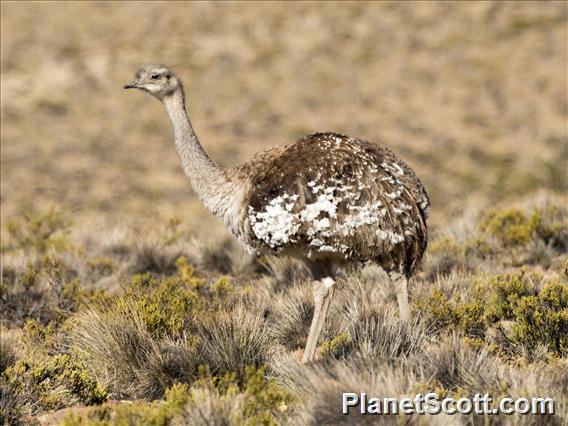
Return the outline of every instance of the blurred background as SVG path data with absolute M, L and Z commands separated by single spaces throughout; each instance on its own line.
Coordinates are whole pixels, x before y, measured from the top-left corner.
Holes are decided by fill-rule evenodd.
M 88 2 L 1 2 L 1 194 L 2 224 L 23 213 L 59 209 L 80 228 L 123 225 L 143 228 L 150 223 L 178 217 L 189 232 L 210 237 L 226 232 L 195 198 L 176 158 L 171 127 L 162 106 L 150 97 L 121 89 L 142 63 L 162 63 L 172 67 L 186 84 L 189 115 L 207 151 L 220 163 L 231 167 L 270 145 L 289 143 L 302 135 L 317 131 L 335 131 L 388 145 L 414 167 L 432 195 L 432 226 L 438 226 L 469 208 L 481 209 L 541 192 L 565 193 L 567 189 L 567 63 L 567 3 L 563 2 L 274 3 Z

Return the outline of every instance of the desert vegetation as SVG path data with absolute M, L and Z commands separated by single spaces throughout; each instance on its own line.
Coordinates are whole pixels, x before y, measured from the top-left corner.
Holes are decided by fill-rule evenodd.
M 65 424 L 210 424 L 337 423 L 345 420 L 338 409 L 342 391 L 349 390 L 401 396 L 431 389 L 442 395 L 468 395 L 481 390 L 495 396 L 544 395 L 554 397 L 565 411 L 568 340 L 568 287 L 567 283 L 568 211 L 561 198 L 542 193 L 540 199 L 516 206 L 481 212 L 465 231 L 459 221 L 434 236 L 421 281 L 414 283 L 412 295 L 413 321 L 406 323 L 399 321 L 395 295 L 383 270 L 370 266 L 341 281 L 315 365 L 300 365 L 300 353 L 308 333 L 313 308 L 309 278 L 302 265 L 292 260 L 246 257 L 231 240 L 206 248 L 187 243 L 189 234 L 165 239 L 161 233 L 142 237 L 116 231 L 89 242 L 66 237 L 65 222 L 56 212 L 38 217 L 27 216 L 9 227 L 10 234 L 17 242 L 32 239 L 27 230 L 57 226 L 29 244 L 5 243 L 3 272 L 2 395 L 4 417 L 11 422 L 74 406 L 95 406 L 64 416 Z M 560 416 L 549 420 L 560 425 Z
M 562 424 L 568 415 L 568 176 L 566 3 L 435 3 L 254 4 L 2 3 L 1 249 L 2 263 L 0 330 L 0 421 L 7 424 L 121 425 L 332 424 Z M 410 287 L 411 323 L 399 321 L 395 293 L 382 269 L 369 265 L 339 282 L 313 365 L 300 364 L 313 310 L 309 275 L 301 263 L 290 259 L 254 256 L 244 252 L 193 196 L 175 157 L 169 125 L 158 104 L 122 94 L 120 87 L 143 62 L 164 62 L 188 77 L 189 112 L 207 150 L 224 164 L 233 165 L 260 149 L 318 130 L 333 130 L 388 144 L 415 168 L 433 197 L 429 244 L 421 273 Z M 430 391 L 457 397 L 487 392 L 493 397 L 551 397 L 557 401 L 557 416 L 472 416 L 347 417 L 341 414 L 341 393 L 348 391 L 400 398 Z

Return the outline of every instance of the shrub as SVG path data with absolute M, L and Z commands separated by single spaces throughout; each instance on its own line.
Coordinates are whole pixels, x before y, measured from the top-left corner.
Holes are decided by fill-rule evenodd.
M 542 227 L 542 217 L 538 212 L 534 212 L 529 218 L 523 211 L 513 208 L 506 210 L 492 210 L 488 215 L 484 222 L 481 223 L 481 229 L 494 237 L 501 242 L 504 246 L 509 247 L 521 245 L 528 243 L 533 237 L 536 232 Z
M 21 394 L 21 389 L 18 383 L 7 380 L 6 374 L 2 374 L 0 377 L 0 424 L 7 425 L 18 425 L 23 424 L 21 419 L 23 414 L 22 412 L 25 407 L 27 401 L 25 396 Z
M 175 418 L 180 416 L 186 406 L 189 402 L 191 396 L 186 385 L 177 384 L 166 390 L 165 395 L 165 400 L 157 403 L 151 403 L 144 401 L 139 401 L 128 404 L 107 404 L 81 412 L 72 412 L 63 419 L 63 426 L 72 426 L 109 424 L 118 425 L 137 425 L 139 424 L 157 426 L 165 426 L 173 424 Z
M 457 329 L 467 335 L 465 336 L 476 338 L 483 337 L 485 334 L 486 325 L 483 318 L 485 309 L 483 304 L 478 300 L 470 302 L 458 304 L 455 309 L 455 313 L 457 320 Z
M 461 242 L 456 241 L 456 239 L 447 236 L 443 236 L 433 240 L 429 245 L 427 255 L 429 261 L 427 262 L 428 274 L 428 279 L 433 280 L 439 276 L 443 277 L 448 275 L 453 271 L 470 271 L 475 269 L 477 259 L 489 257 L 493 254 L 493 250 L 483 238 L 479 237 Z
M 534 209 L 530 214 L 516 208 L 504 210 L 492 209 L 480 224 L 480 229 L 508 249 L 518 248 L 531 242 L 535 243 L 539 241 L 559 252 L 565 250 L 568 246 L 568 228 L 566 224 L 566 208 L 553 205 L 546 205 L 542 208 Z
M 217 299 L 221 299 L 226 298 L 232 294 L 235 290 L 234 286 L 231 283 L 228 277 L 222 277 L 218 280 L 212 284 L 211 289 L 213 296 Z
M 2 248 L 7 250 L 24 249 L 33 249 L 41 253 L 45 253 L 50 249 L 66 249 L 69 245 L 65 233 L 70 224 L 61 212 L 53 209 L 47 212 L 39 214 L 31 212 L 23 212 L 18 219 L 13 219 L 7 222 L 6 228 L 10 238 L 10 243 Z
M 197 278 L 195 275 L 195 270 L 189 263 L 185 256 L 181 256 L 176 260 L 176 264 L 178 272 L 178 274 L 183 282 L 185 284 L 191 289 L 199 290 L 205 283 L 205 279 Z
M 226 373 L 235 372 L 238 380 L 242 382 L 246 378 L 245 367 L 250 366 L 260 367 L 265 363 L 268 357 L 271 345 L 269 331 L 261 313 L 250 310 L 250 306 L 236 305 L 229 310 L 213 312 L 203 318 L 198 325 L 197 335 L 199 339 L 197 344 L 200 349 L 200 363 L 208 366 L 214 375 L 222 375 Z
M 124 308 L 129 309 L 127 305 L 132 305 L 132 309 L 138 313 L 148 332 L 157 337 L 170 336 L 177 336 L 188 327 L 188 323 L 201 308 L 201 303 L 197 294 L 192 289 L 195 283 L 191 280 L 183 281 L 176 277 L 157 280 L 152 274 L 135 275 L 124 287 L 124 296 L 115 298 L 111 305 L 115 305 L 119 309 Z
M 4 322 L 8 322 L 21 327 L 25 321 L 33 316 L 46 324 L 55 317 L 54 308 L 55 302 L 47 290 L 46 286 L 42 285 L 40 278 L 40 270 L 29 262 L 24 269 L 19 271 L 13 271 L 11 279 L 4 283 L 0 284 L 0 295 L 2 303 L 2 318 Z
M 22 405 L 20 408 L 34 414 L 40 411 L 57 409 L 81 403 L 89 405 L 102 403 L 108 397 L 106 389 L 93 378 L 82 363 L 77 357 L 65 354 L 59 354 L 52 356 L 34 354 L 34 357 L 26 357 L 20 360 L 6 371 L 7 383 L 15 388 L 21 400 Z
M 265 371 L 265 367 L 257 369 L 249 366 L 246 369 L 245 397 L 243 403 L 243 414 L 247 419 L 247 423 L 252 425 L 259 424 L 266 424 L 275 423 L 274 420 L 283 413 L 289 410 L 289 406 L 293 399 L 291 395 L 272 381 L 266 378 Z
M 514 342 L 525 345 L 534 350 L 540 344 L 546 344 L 552 352 L 559 356 L 568 356 L 568 286 L 557 281 L 553 281 L 548 283 L 538 296 L 530 296 L 522 298 L 517 304 L 514 310 L 514 316 L 515 322 L 512 327 L 511 337 Z
M 423 316 L 429 324 L 439 331 L 445 329 L 456 330 L 474 339 L 485 339 L 487 328 L 495 324 L 510 321 L 512 325 L 505 341 L 501 339 L 502 349 L 509 351 L 509 343 L 534 351 L 539 347 L 543 346 L 554 355 L 563 356 L 567 353 L 568 331 L 568 286 L 557 280 L 551 280 L 542 287 L 543 277 L 537 274 L 529 274 L 522 269 L 516 272 L 479 278 L 472 293 L 473 299 L 468 301 L 451 300 L 438 289 L 433 289 L 429 297 L 419 300 L 413 304 L 415 311 Z
M 499 388 L 500 381 L 499 372 L 499 359 L 492 355 L 486 346 L 469 345 L 460 333 L 453 333 L 426 347 L 423 355 L 424 361 L 420 362 L 423 373 L 429 380 L 432 385 L 441 387 L 445 392 L 452 391 L 464 391 L 469 392 L 481 390 L 492 393 Z
M 19 337 L 14 330 L 7 330 L 0 327 L 0 424 L 12 424 L 17 425 L 21 416 L 21 411 L 26 402 L 20 393 L 19 382 L 8 381 L 5 372 L 9 368 L 14 366 L 21 354 L 21 346 Z
M 133 259 L 129 262 L 129 274 L 138 274 L 151 273 L 163 276 L 171 276 L 175 274 L 178 269 L 176 261 L 184 254 L 179 246 L 174 246 L 161 243 L 160 244 L 149 241 L 145 241 L 135 246 L 133 253 Z
M 112 424 L 141 424 L 161 426 L 172 425 L 226 425 L 230 424 L 249 425 L 276 425 L 287 414 L 292 398 L 288 393 L 266 378 L 264 368 L 257 369 L 247 367 L 245 382 L 241 387 L 235 380 L 235 374 L 228 374 L 222 377 L 214 377 L 205 372 L 201 378 L 192 387 L 182 384 L 175 384 L 165 392 L 165 400 L 155 403 L 140 401 L 131 404 L 105 405 L 82 414 L 71 414 L 66 417 L 63 424 L 69 426 L 76 426 L 84 424 L 97 424 L 101 421 Z
M 0 374 L 4 372 L 7 368 L 13 365 L 18 357 L 19 350 L 19 339 L 11 332 L 0 327 Z
M 23 347 L 22 351 L 26 354 L 31 355 L 38 353 L 42 354 L 47 353 L 53 354 L 65 351 L 62 349 L 63 344 L 60 331 L 57 323 L 51 322 L 44 326 L 39 321 L 33 320 L 28 320 L 24 325 L 21 340 Z
M 165 389 L 175 382 L 192 383 L 196 373 L 196 367 L 199 363 L 206 364 L 215 375 L 235 372 L 239 380 L 243 381 L 246 365 L 261 366 L 268 357 L 269 339 L 268 331 L 261 312 L 251 308 L 253 304 L 245 304 L 246 300 L 226 278 L 222 278 L 211 286 L 211 292 L 200 295 L 193 290 L 199 285 L 184 260 L 178 262 L 182 276 L 159 279 L 148 273 L 135 276 L 123 285 L 123 294 L 95 304 L 74 317 L 73 324 L 72 342 L 86 360 L 95 375 L 107 385 L 113 396 L 158 398 L 162 396 Z
M 6 283 L 0 287 L 0 296 L 2 303 L 2 320 L 17 326 L 22 326 L 27 319 L 35 319 L 44 324 L 54 321 L 61 322 L 71 313 L 76 311 L 81 301 L 82 296 L 85 292 L 80 288 L 75 269 L 56 256 L 42 256 L 12 270 Z
M 488 321 L 493 322 L 500 320 L 512 320 L 514 315 L 514 310 L 520 299 L 535 293 L 536 289 L 530 289 L 528 282 L 529 278 L 523 269 L 517 272 L 509 274 L 496 275 L 489 277 L 485 280 L 482 279 L 478 284 L 478 290 L 486 293 L 485 297 L 487 302 L 485 309 L 485 315 Z
M 236 424 L 242 425 L 247 424 L 243 414 L 243 394 L 236 392 L 225 393 L 223 394 L 211 389 L 198 387 L 189 391 L 189 403 L 184 406 L 180 415 L 173 418 L 171 424 L 179 426 L 185 425 L 206 426 L 211 425 L 220 426 Z
M 239 380 L 237 374 L 233 372 L 218 376 L 211 376 L 207 369 L 202 369 L 200 379 L 196 381 L 191 390 L 192 402 L 188 408 L 192 408 L 192 411 L 202 411 L 204 407 L 200 407 L 195 398 L 196 395 L 214 397 L 213 402 L 218 401 L 223 402 L 223 397 L 232 397 L 233 402 L 237 402 L 237 407 L 231 413 L 225 413 L 224 417 L 233 423 L 253 425 L 260 424 L 277 424 L 276 419 L 289 410 L 289 405 L 293 400 L 292 396 L 272 380 L 266 377 L 266 370 L 264 366 L 259 368 L 249 366 L 244 369 L 243 381 Z M 187 413 L 194 419 L 195 413 Z M 209 421 L 203 424 L 211 424 Z M 211 417 L 211 412 L 207 417 Z
M 331 356 L 335 357 L 339 357 L 343 355 L 346 351 L 350 342 L 350 336 L 345 332 L 340 334 L 329 340 L 323 342 L 320 348 L 319 353 L 321 357 Z
M 439 276 L 443 277 L 456 270 L 468 272 L 477 270 L 483 265 L 493 268 L 501 263 L 508 266 L 538 264 L 547 269 L 557 263 L 559 255 L 564 255 L 568 247 L 568 229 L 566 220 L 568 211 L 561 203 L 550 204 L 547 198 L 536 201 L 532 200 L 527 208 L 494 209 L 482 214 L 480 218 L 464 216 L 453 225 L 443 229 L 440 235 L 431 239 L 426 256 L 427 279 L 432 280 Z
M 304 285 L 299 283 L 289 288 L 282 294 L 277 296 L 270 307 L 270 322 L 272 335 L 278 343 L 290 350 L 295 350 L 304 346 L 306 343 L 314 311 L 312 290 L 309 285 Z
M 128 398 L 160 398 L 169 386 L 178 381 L 191 382 L 196 372 L 196 358 L 194 341 L 189 338 L 167 339 L 158 339 L 149 332 L 138 306 L 123 301 L 119 310 L 91 308 L 77 315 L 73 321 L 74 325 L 71 340 L 73 345 L 81 355 L 94 375 L 99 381 L 107 386 L 113 397 Z
M 3 391 L 6 395 L 8 405 L 14 403 L 15 407 L 8 407 L 8 416 L 15 419 L 22 413 L 33 414 L 42 411 L 62 408 L 80 403 L 88 405 L 102 403 L 107 397 L 107 390 L 90 373 L 81 359 L 76 354 L 66 353 L 63 335 L 65 328 L 52 323 L 47 326 L 42 326 L 38 321 L 27 321 L 24 327 L 18 359 L 2 375 Z
M 383 306 L 376 310 L 360 314 L 355 311 L 351 311 L 346 314 L 350 325 L 348 330 L 350 342 L 346 344 L 346 351 L 368 360 L 386 360 L 390 361 L 401 357 L 405 358 L 420 351 L 427 335 L 425 328 L 418 318 L 408 322 L 400 321 L 395 312 L 399 310 L 389 306 Z
M 424 316 L 434 331 L 438 331 L 446 328 L 453 324 L 456 324 L 458 320 L 457 314 L 454 307 L 449 300 L 440 289 L 434 288 L 429 296 L 423 299 L 419 299 L 412 305 L 414 310 L 419 314 Z

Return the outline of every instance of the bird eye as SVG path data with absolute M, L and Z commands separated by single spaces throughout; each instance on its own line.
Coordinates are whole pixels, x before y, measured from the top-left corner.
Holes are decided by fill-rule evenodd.
M 159 77 L 159 74 L 153 74 L 152 76 L 151 74 L 151 79 L 155 80 L 159 79 L 160 75 Z

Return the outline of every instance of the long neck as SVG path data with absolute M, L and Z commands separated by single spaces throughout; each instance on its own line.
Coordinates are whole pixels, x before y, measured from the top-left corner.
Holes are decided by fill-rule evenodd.
M 235 199 L 236 195 L 235 187 L 239 184 L 230 180 L 226 169 L 221 167 L 209 157 L 202 147 L 187 115 L 185 108 L 183 89 L 179 89 L 163 101 L 174 129 L 176 149 L 184 171 L 197 195 L 207 208 L 214 214 L 223 218 L 225 223 L 232 222 L 232 218 L 227 217 L 230 212 L 231 204 L 240 201 Z

